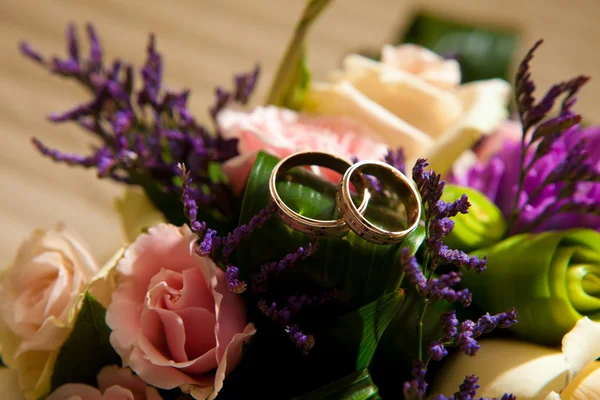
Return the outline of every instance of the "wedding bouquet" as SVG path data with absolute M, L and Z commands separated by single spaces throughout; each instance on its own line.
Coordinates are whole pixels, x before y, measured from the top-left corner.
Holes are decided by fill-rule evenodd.
M 95 29 L 88 25 L 89 55 L 82 54 L 74 25 L 67 28 L 68 58 L 46 58 L 24 41 L 21 53 L 52 73 L 76 81 L 90 91 L 91 100 L 65 112 L 50 115 L 51 122 L 74 122 L 96 138 L 89 155 L 66 154 L 33 138 L 39 152 L 54 161 L 96 170 L 98 177 L 121 181 L 127 189 L 117 204 L 128 240 L 103 267 L 91 255 L 85 243 L 64 225 L 36 231 L 23 242 L 0 284 L 0 334 L 3 398 L 63 400 L 254 399 L 548 399 L 600 399 L 600 387 L 600 285 L 600 128 L 583 128 L 574 107 L 577 93 L 589 78 L 583 76 L 556 84 L 537 102 L 529 64 L 541 41 L 534 45 L 519 65 L 513 89 L 517 120 L 507 120 L 510 84 L 498 78 L 461 84 L 460 64 L 416 45 L 384 46 L 379 61 L 355 54 L 348 55 L 328 82 L 312 82 L 303 50 L 305 33 L 329 1 L 309 0 L 263 105 L 247 105 L 259 77 L 259 67 L 235 77 L 233 89 L 217 88 L 215 104 L 209 109 L 212 127 L 203 126 L 187 107 L 189 92 L 163 88 L 163 63 L 154 36 L 150 36 L 146 62 L 137 76 L 133 66 L 119 60 L 107 64 Z

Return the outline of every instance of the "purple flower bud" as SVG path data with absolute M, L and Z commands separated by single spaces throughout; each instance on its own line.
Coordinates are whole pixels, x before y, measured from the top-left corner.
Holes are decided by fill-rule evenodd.
M 439 361 L 449 354 L 448 353 L 448 352 L 445 348 L 441 342 L 432 342 L 430 345 L 429 351 L 429 355 L 433 360 L 438 361 Z

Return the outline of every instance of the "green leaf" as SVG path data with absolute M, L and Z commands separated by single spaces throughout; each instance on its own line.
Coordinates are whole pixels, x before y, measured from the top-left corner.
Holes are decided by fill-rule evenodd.
M 463 282 L 473 293 L 473 302 L 482 309 L 491 313 L 507 311 L 513 306 L 517 310 L 519 323 L 509 329 L 527 340 L 548 345 L 559 345 L 564 335 L 584 316 L 596 321 L 600 320 L 600 237 L 600 233 L 587 229 L 575 229 L 565 231 L 524 234 L 510 237 L 491 247 L 479 250 L 474 253 L 479 256 L 487 255 L 487 271 L 481 274 L 468 271 L 463 276 Z
M 296 27 L 285 54 L 281 61 L 267 98 L 266 104 L 271 104 L 294 108 L 299 108 L 301 104 L 303 95 L 309 83 L 310 77 L 304 57 L 304 39 L 310 28 L 313 23 L 330 2 L 330 0 L 308 0 L 302 15 Z
M 471 206 L 467 214 L 459 214 L 453 218 L 455 225 L 450 235 L 444 239 L 444 243 L 451 247 L 465 251 L 470 251 L 481 248 L 490 246 L 501 240 L 506 232 L 507 227 L 507 223 L 500 209 L 485 195 L 475 189 L 463 186 L 447 184 L 444 188 L 444 192 L 442 196 L 442 200 L 451 202 L 460 198 L 463 193 L 467 195 Z
M 410 288 L 399 311 L 394 317 L 381 339 L 370 368 L 372 378 L 379 388 L 380 393 L 383 398 L 402 398 L 402 383 L 411 379 L 412 362 L 418 355 L 417 351 L 418 341 L 415 321 L 418 319 L 419 309 L 423 299 L 414 289 Z M 445 301 L 439 301 L 429 305 L 424 316 L 423 345 L 424 354 L 427 354 L 427 348 L 430 342 L 439 339 L 442 335 L 440 324 L 440 318 L 443 313 L 452 309 L 451 305 Z
M 416 16 L 408 30 L 398 42 L 411 43 L 417 44 L 430 49 L 439 54 L 457 54 L 461 69 L 463 83 L 478 80 L 497 78 L 510 80 L 510 69 L 512 62 L 513 54 L 516 49 L 518 36 L 514 29 L 506 28 L 485 27 L 480 24 L 474 25 L 450 20 L 426 13 L 421 13 Z
M 329 354 L 335 354 L 341 359 L 337 362 L 341 367 L 347 363 L 354 363 L 354 370 L 361 370 L 369 366 L 378 344 L 386 329 L 399 310 L 404 298 L 404 291 L 400 290 L 384 296 L 356 310 L 348 312 L 338 317 L 329 317 L 307 324 L 307 330 L 311 331 L 319 341 L 319 347 L 314 349 L 316 353 L 321 352 Z
M 302 54 L 297 64 L 295 69 L 288 79 L 279 99 L 276 100 L 273 104 L 278 106 L 295 110 L 300 110 L 304 102 L 304 97 L 310 85 L 311 75 L 307 65 L 305 51 L 302 49 Z
M 54 368 L 51 381 L 53 390 L 66 383 L 83 383 L 96 386 L 96 376 L 103 367 L 109 365 L 121 365 L 121 359 L 109 342 L 110 329 L 105 322 L 106 309 L 101 304 L 97 302 L 91 294 L 86 293 L 82 306 L 71 333 L 60 349 Z
M 414 254 L 424 239 L 424 229 L 420 228 L 402 243 L 389 245 L 378 245 L 365 240 L 352 232 L 330 237 L 324 237 L 319 240 L 319 250 L 293 269 L 280 275 L 277 287 L 293 288 L 303 293 L 310 293 L 314 290 L 335 289 L 340 293 L 338 304 L 346 310 L 351 310 L 373 301 L 386 294 L 396 292 L 399 288 L 402 271 L 398 267 L 399 253 L 404 246 L 408 246 Z M 288 227 L 275 215 L 265 226 L 241 243 L 238 253 L 238 265 L 242 278 L 247 279 L 265 263 L 279 260 L 284 256 L 311 242 L 311 238 Z M 339 217 L 335 199 L 336 185 L 312 178 L 311 174 L 294 173 L 289 180 L 278 182 L 277 189 L 280 196 L 288 206 L 304 215 L 319 219 L 334 219 Z M 279 160 L 265 153 L 259 153 L 249 178 L 242 206 L 240 223 L 246 223 L 262 209 L 269 203 L 268 181 L 272 170 Z M 374 208 L 368 217 L 375 223 L 377 218 L 387 220 L 389 215 Z M 281 295 L 288 296 L 289 292 Z
M 399 291 L 383 297 L 358 309 L 339 314 L 332 309 L 322 310 L 317 308 L 306 311 L 306 318 L 298 323 L 304 332 L 313 334 L 315 338 L 315 345 L 308 355 L 304 355 L 291 342 L 288 336 L 280 326 L 258 313 L 251 317 L 257 328 L 257 333 L 246 349 L 241 363 L 227 379 L 218 399 L 223 400 L 245 398 L 275 398 L 280 399 L 293 398 L 324 387 L 332 382 L 365 369 L 369 364 L 379 340 L 401 305 L 404 297 L 403 292 Z M 358 396 L 363 388 L 360 383 L 346 392 L 349 396 L 354 390 Z M 361 383 L 368 384 L 370 392 L 376 388 L 370 384 L 369 378 Z M 268 385 L 256 385 L 256 382 L 269 380 Z M 342 393 L 342 387 L 338 385 L 334 387 Z
M 377 388 L 374 384 L 367 369 L 363 369 L 336 381 L 324 387 L 296 398 L 292 400 L 373 400 L 380 399 Z

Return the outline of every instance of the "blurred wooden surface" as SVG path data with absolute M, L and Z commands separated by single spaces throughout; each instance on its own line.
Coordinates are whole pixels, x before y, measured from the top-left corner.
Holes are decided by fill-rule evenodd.
M 57 221 L 64 221 L 88 241 L 94 253 L 103 260 L 122 243 L 119 221 L 112 207 L 113 200 L 122 188 L 110 182 L 97 180 L 93 172 L 57 165 L 37 155 L 30 144 L 30 136 L 37 136 L 50 145 L 66 151 L 84 151 L 89 144 L 89 138 L 73 126 L 49 124 L 44 117 L 51 111 L 64 110 L 88 98 L 76 85 L 49 75 L 17 53 L 17 43 L 24 38 L 46 55 L 64 55 L 64 27 L 70 21 L 83 25 L 87 21 L 93 22 L 99 32 L 107 59 L 119 57 L 139 65 L 143 62 L 148 32 L 157 33 L 159 50 L 164 54 L 166 86 L 177 88 L 187 87 L 192 90 L 191 108 L 197 116 L 205 116 L 215 85 L 230 84 L 233 73 L 250 69 L 258 61 L 262 67 L 262 79 L 255 101 L 261 101 L 303 4 L 302 0 L 187 0 L 169 3 L 153 0 L 55 0 L 51 1 L 1 0 L 0 5 L 0 168 L 0 265 L 10 262 L 20 241 L 36 227 L 50 227 Z M 309 38 L 310 63 L 316 78 L 324 78 L 347 51 L 377 46 L 396 37 L 416 10 L 422 7 L 469 22 L 478 22 L 517 27 L 523 32 L 522 52 L 536 39 L 542 37 L 547 40 L 534 62 L 535 81 L 543 88 L 555 81 L 581 73 L 594 75 L 600 68 L 600 53 L 596 52 L 600 28 L 596 20 L 600 15 L 600 2 L 596 0 L 337 0 L 317 23 Z M 593 79 L 580 98 L 579 109 L 590 121 L 599 122 L 600 85 Z

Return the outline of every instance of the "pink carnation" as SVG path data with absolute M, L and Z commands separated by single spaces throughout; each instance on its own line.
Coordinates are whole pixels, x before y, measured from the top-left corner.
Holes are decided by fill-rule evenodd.
M 291 110 L 269 106 L 256 108 L 249 113 L 230 109 L 223 110 L 218 116 L 218 122 L 222 135 L 228 139 L 237 138 L 239 155 L 224 164 L 224 170 L 230 179 L 233 188 L 236 193 L 242 193 L 258 151 L 262 150 L 281 158 L 285 157 L 296 152 L 309 150 L 329 152 L 349 160 L 355 156 L 362 160 L 380 160 L 386 155 L 388 147 L 380 141 L 377 135 L 366 127 L 351 119 L 343 117 L 320 117 L 301 115 Z
M 98 375 L 98 388 L 83 384 L 67 384 L 63 385 L 54 391 L 46 400 L 162 400 L 162 398 L 156 389 L 148 385 L 135 375 L 128 369 L 123 369 L 115 365 L 104 367 Z
M 107 308 L 106 321 L 112 330 L 110 342 L 122 358 L 124 366 L 128 366 L 146 382 L 159 388 L 170 389 L 179 387 L 197 399 L 214 398 L 223 385 L 224 378 L 240 361 L 242 343 L 255 333 L 253 324 L 247 323 L 245 305 L 240 297 L 227 290 L 224 274 L 209 258 L 191 254 L 191 246 L 198 238 L 185 226 L 181 228 L 165 224 L 159 224 L 149 229 L 147 234 L 141 234 L 128 249 L 116 268 L 120 274 L 118 286 L 113 295 L 111 305 Z

